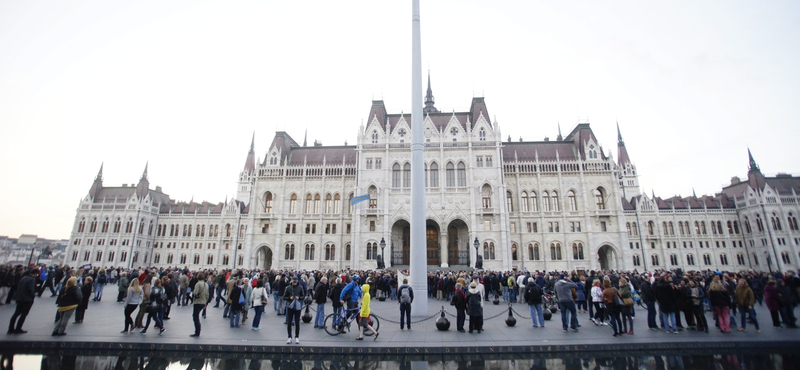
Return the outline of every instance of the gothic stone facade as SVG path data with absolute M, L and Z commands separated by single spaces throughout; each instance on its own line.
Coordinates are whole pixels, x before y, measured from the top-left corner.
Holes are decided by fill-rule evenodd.
M 588 123 L 578 124 L 566 137 L 536 142 L 502 140 L 498 123 L 491 121 L 483 98 L 474 98 L 468 112 L 442 113 L 435 109 L 430 91 L 424 116 L 427 256 L 429 267 L 473 267 L 478 253 L 487 269 L 567 270 L 668 268 L 738 270 L 797 269 L 800 234 L 797 227 L 799 179 L 786 174 L 766 179 L 752 159 L 747 181 L 735 180 L 715 196 L 661 198 L 640 193 L 636 169 L 619 134 L 617 160 L 604 152 Z M 252 142 L 234 199 L 219 203 L 176 202 L 158 188 L 150 190 L 146 168 L 137 186 L 103 187 L 101 169 L 89 193 L 80 202 L 64 263 L 72 265 L 121 266 L 188 266 L 193 269 L 230 267 L 314 269 L 375 268 L 379 254 L 388 266 L 409 264 L 410 182 L 410 115 L 388 113 L 382 101 L 373 101 L 366 125 L 359 127 L 356 145 L 332 146 L 298 144 L 286 132 L 277 132 L 262 162 L 256 160 Z M 350 198 L 369 193 L 369 200 L 352 207 Z

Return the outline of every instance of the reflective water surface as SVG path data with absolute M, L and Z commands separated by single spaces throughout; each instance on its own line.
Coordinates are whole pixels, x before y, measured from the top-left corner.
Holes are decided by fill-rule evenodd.
M 473 355 L 468 357 L 454 356 L 427 358 L 400 357 L 396 358 L 377 357 L 335 358 L 331 355 L 326 358 L 309 358 L 305 356 L 284 356 L 248 358 L 234 354 L 212 354 L 208 357 L 170 357 L 157 354 L 120 356 L 76 355 L 63 351 L 56 353 L 32 354 L 0 354 L 0 370 L 20 369 L 27 370 L 65 370 L 76 369 L 99 370 L 178 370 L 212 370 L 301 369 L 305 370 L 320 369 L 330 370 L 351 369 L 440 369 L 444 370 L 485 369 L 578 370 L 582 369 L 597 370 L 615 369 L 636 370 L 670 370 L 674 369 L 723 370 L 789 370 L 800 369 L 800 355 L 784 353 L 760 353 L 756 351 L 738 351 L 742 353 L 708 354 L 686 354 L 654 355 L 640 354 L 625 356 L 625 353 L 608 353 L 608 356 L 594 352 L 584 358 L 581 354 L 555 353 L 540 357 L 506 355 L 502 356 L 487 356 Z

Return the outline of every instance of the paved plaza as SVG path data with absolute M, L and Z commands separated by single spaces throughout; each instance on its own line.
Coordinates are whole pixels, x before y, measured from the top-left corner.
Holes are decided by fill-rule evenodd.
M 421 351 L 425 353 L 511 352 L 526 348 L 530 351 L 580 351 L 607 348 L 641 349 L 670 348 L 676 349 L 761 347 L 766 348 L 800 344 L 800 331 L 793 329 L 777 329 L 772 327 L 769 313 L 764 305 L 756 307 L 762 333 L 757 333 L 751 324 L 745 333 L 735 329 L 728 335 L 714 328 L 711 312 L 706 314 L 712 328 L 709 334 L 686 330 L 676 335 L 647 329 L 645 308 L 637 308 L 634 323 L 635 334 L 614 338 L 611 326 L 597 326 L 590 321 L 587 313 L 579 314 L 580 332 L 563 332 L 559 313 L 555 313 L 544 328 L 533 328 L 530 320 L 515 314 L 517 325 L 509 328 L 505 322 L 508 310 L 507 302 L 496 305 L 486 302 L 484 332 L 472 334 L 456 332 L 454 315 L 446 315 L 451 324 L 449 331 L 438 331 L 435 325 L 436 313 L 444 306 L 448 313 L 456 313 L 446 301 L 429 300 L 429 315 L 434 317 L 413 325 L 411 330 L 400 330 L 399 325 L 391 322 L 400 320 L 397 302 L 372 300 L 372 312 L 382 318 L 377 342 L 368 337 L 363 341 L 356 341 L 357 331 L 331 337 L 323 329 L 315 329 L 312 323 L 301 323 L 300 344 L 285 344 L 287 336 L 283 316 L 276 315 L 271 302 L 262 319 L 260 332 L 251 330 L 252 310 L 247 323 L 237 328 L 230 328 L 228 319 L 223 319 L 223 308 L 208 308 L 207 319 L 201 319 L 203 327 L 201 337 L 192 339 L 193 327 L 190 306 L 173 306 L 170 320 L 165 320 L 166 331 L 162 337 L 152 325 L 146 336 L 138 333 L 121 334 L 124 325 L 123 304 L 115 302 L 115 295 L 108 294 L 102 302 L 91 302 L 83 324 L 70 323 L 63 337 L 51 337 L 56 307 L 55 298 L 45 297 L 37 299 L 24 325 L 27 334 L 12 335 L 0 334 L 4 348 L 73 348 L 174 350 L 225 351 L 244 347 L 244 351 L 285 352 L 326 351 L 337 353 L 359 349 L 364 353 L 380 354 Z M 0 306 L 0 321 L 6 326 L 16 306 L 12 304 Z M 528 305 L 514 302 L 513 310 L 528 317 Z M 420 320 L 426 317 L 414 317 L 412 321 Z

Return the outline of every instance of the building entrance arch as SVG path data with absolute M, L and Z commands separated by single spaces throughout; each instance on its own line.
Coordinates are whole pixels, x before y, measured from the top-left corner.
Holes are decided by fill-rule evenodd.
M 391 229 L 391 237 L 392 265 L 410 265 L 410 223 L 405 220 L 398 220 L 393 225 Z M 439 239 L 440 231 L 439 226 L 434 220 L 426 220 L 426 259 L 428 265 L 439 265 L 441 259 L 440 257 L 441 253 Z
M 256 264 L 255 268 L 267 271 L 272 268 L 273 252 L 268 246 L 264 245 L 257 248 L 256 253 Z
M 457 265 L 470 265 L 469 256 L 470 249 L 469 230 L 467 225 L 462 219 L 455 219 L 448 224 L 447 231 L 447 245 L 448 263 L 450 266 Z
M 617 269 L 617 251 L 611 246 L 606 244 L 601 246 L 598 250 L 598 261 L 600 265 L 601 270 L 613 270 Z

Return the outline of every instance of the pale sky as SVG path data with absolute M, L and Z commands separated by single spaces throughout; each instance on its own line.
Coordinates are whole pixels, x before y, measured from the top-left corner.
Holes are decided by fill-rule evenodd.
M 0 235 L 36 234 L 49 238 L 69 238 L 79 200 L 86 195 L 102 162 L 106 187 L 137 182 L 148 160 L 151 188 L 160 185 L 173 199 L 218 202 L 234 195 L 237 176 L 243 166 L 253 131 L 257 155 L 263 158 L 276 130 L 285 130 L 299 142 L 308 128 L 309 143 L 319 139 L 326 145 L 355 144 L 359 124 L 367 119 L 372 99 L 383 99 L 390 113 L 411 112 L 411 1 L 39 1 L 5 0 L 0 7 Z M 663 196 L 717 193 L 734 176 L 746 177 L 748 145 L 767 176 L 782 172 L 800 174 L 795 142 L 800 132 L 796 110 L 800 101 L 800 1 L 505 1 L 421 1 L 422 69 L 430 68 L 437 109 L 467 111 L 473 96 L 485 96 L 489 114 L 497 119 L 504 138 L 532 140 L 555 139 L 559 121 L 564 135 L 587 118 L 605 151 L 616 155 L 616 120 L 620 126 L 632 161 L 637 165 L 643 191 Z

